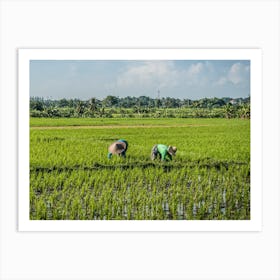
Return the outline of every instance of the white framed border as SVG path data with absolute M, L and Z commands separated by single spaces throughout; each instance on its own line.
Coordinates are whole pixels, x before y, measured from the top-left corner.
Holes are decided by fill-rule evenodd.
M 21 231 L 261 231 L 262 227 L 262 127 L 262 55 L 261 49 L 163 49 L 109 49 L 18 49 L 18 95 L 19 99 L 18 128 L 18 149 L 19 153 L 18 164 L 18 230 Z M 51 220 L 41 221 L 29 219 L 29 99 L 29 74 L 30 60 L 250 60 L 251 116 L 251 220 L 228 220 L 224 221 L 212 220 L 203 220 L 161 221 L 102 221 L 88 220 L 84 221 L 74 220 Z

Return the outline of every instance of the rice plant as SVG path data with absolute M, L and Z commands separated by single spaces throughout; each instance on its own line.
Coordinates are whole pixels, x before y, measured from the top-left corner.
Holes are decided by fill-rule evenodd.
M 173 220 L 239 220 L 250 219 L 250 120 L 230 119 L 167 119 L 163 121 L 122 119 L 113 124 L 107 119 L 96 121 L 86 127 L 78 126 L 71 130 L 71 118 L 63 127 L 51 126 L 51 118 L 47 124 L 45 119 L 41 125 L 36 121 L 36 126 L 30 128 L 30 219 L 57 220 Z M 153 145 L 159 143 L 177 145 L 178 151 L 172 162 L 150 161 L 150 151 Z M 126 158 L 114 157 L 110 160 L 106 157 L 109 144 L 120 137 L 130 142 Z

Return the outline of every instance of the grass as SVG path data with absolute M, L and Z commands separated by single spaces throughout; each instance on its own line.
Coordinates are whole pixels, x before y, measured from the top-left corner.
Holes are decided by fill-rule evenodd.
M 250 219 L 250 120 L 202 119 L 55 119 L 31 119 L 30 125 L 30 219 L 104 219 L 108 220 L 133 219 L 141 220 L 168 219 L 222 219 Z M 152 162 L 149 157 L 152 146 L 158 143 L 177 145 L 178 151 L 172 162 Z M 120 138 L 126 139 L 129 143 L 126 159 L 114 157 L 110 160 L 107 159 L 107 149 L 110 143 Z M 74 129 L 66 127 L 78 126 Z
M 211 119 L 203 118 L 199 119 L 181 118 L 134 118 L 30 118 L 30 127 L 54 127 L 77 126 L 113 126 L 111 125 L 118 126 L 156 126 L 172 126 L 205 125 L 209 126 L 216 125 L 227 125 L 227 123 L 231 123 L 231 125 L 238 124 L 244 120 L 237 119 L 233 119 L 229 120 L 225 119 Z

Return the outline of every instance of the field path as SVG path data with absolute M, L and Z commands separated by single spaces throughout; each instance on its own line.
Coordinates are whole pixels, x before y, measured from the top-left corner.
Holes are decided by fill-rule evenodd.
M 55 129 L 103 129 L 122 128 L 158 128 L 165 127 L 163 128 L 182 127 L 196 127 L 209 126 L 211 125 L 201 124 L 186 124 L 162 125 L 145 125 L 139 124 L 141 125 L 82 125 L 56 126 L 32 126 L 29 128 L 34 129 L 38 129 L 42 130 Z

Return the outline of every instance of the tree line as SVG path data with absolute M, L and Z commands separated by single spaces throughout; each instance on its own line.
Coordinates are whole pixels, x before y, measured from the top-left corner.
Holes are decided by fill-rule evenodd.
M 151 98 L 147 96 L 133 97 L 129 96 L 125 97 L 118 97 L 109 95 L 102 100 L 93 97 L 86 101 L 78 99 L 68 99 L 64 98 L 58 100 L 46 99 L 38 97 L 30 97 L 30 117 L 53 117 L 57 118 L 62 117 L 90 117 L 94 118 L 103 117 L 138 117 L 142 118 L 147 117 L 157 118 L 166 117 L 175 117 L 186 118 L 190 117 L 203 118 L 250 118 L 250 97 L 244 98 L 232 98 L 228 97 L 220 98 L 203 98 L 198 100 L 171 98 L 173 97 Z

